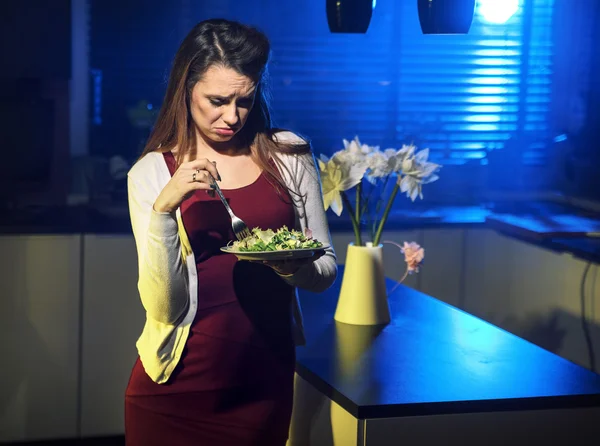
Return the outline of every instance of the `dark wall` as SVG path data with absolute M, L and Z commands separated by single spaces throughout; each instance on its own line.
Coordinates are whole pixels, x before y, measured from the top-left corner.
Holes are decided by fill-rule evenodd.
M 172 59 L 183 36 L 180 16 L 182 12 L 180 0 L 129 0 L 121 2 L 98 0 L 90 0 L 90 69 L 99 71 L 102 76 L 100 91 L 92 92 L 92 103 L 96 100 L 95 93 L 100 95 L 101 106 L 97 121 L 92 115 L 90 133 L 90 150 L 93 155 L 104 156 L 120 155 L 131 158 L 138 154 L 141 142 L 147 136 L 147 130 L 136 128 L 129 119 L 128 110 L 141 101 L 147 101 L 157 108 L 161 104 Z
M 71 75 L 71 0 L 2 0 L 0 4 L 0 52 L 3 61 L 0 77 L 5 78 L 20 78 L 69 79 Z
M 0 210 L 7 202 L 14 205 L 35 202 L 50 204 L 65 202 L 68 185 L 69 145 L 69 83 L 71 76 L 71 0 L 0 0 L 0 56 L 2 63 L 0 74 L 0 139 L 3 143 L 0 166 Z

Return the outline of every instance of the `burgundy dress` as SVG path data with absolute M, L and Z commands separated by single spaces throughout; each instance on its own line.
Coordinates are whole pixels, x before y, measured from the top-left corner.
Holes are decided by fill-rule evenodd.
M 286 445 L 292 406 L 295 351 L 292 333 L 292 301 L 295 290 L 283 281 L 272 269 L 261 264 L 239 261 L 232 255 L 220 252 L 220 248 L 234 238 L 229 216 L 218 197 L 211 198 L 203 191 L 198 191 L 181 205 L 182 219 L 196 259 L 198 276 L 198 310 L 181 360 L 166 384 L 156 384 L 147 376 L 139 359 L 134 366 L 126 392 L 125 416 L 127 446 L 165 446 Z M 293 228 L 295 224 L 294 208 L 288 195 L 282 198 L 262 174 L 255 182 L 242 188 L 222 191 L 235 213 L 251 228 L 256 227 L 276 229 L 284 225 Z M 176 161 L 170 152 L 164 155 L 172 176 L 176 169 Z

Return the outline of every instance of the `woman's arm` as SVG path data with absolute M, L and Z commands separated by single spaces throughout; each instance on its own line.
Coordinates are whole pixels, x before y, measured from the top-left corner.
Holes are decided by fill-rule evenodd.
M 188 294 L 187 275 L 182 256 L 181 244 L 178 232 L 178 225 L 175 212 L 165 213 L 160 213 L 153 210 L 154 203 L 158 195 L 149 185 L 145 185 L 128 175 L 128 193 L 130 218 L 137 249 L 139 273 L 138 288 L 142 303 L 149 317 L 165 324 L 174 324 L 187 308 L 189 299 Z
M 333 247 L 323 203 L 320 178 L 314 156 L 310 153 L 298 156 L 296 181 L 301 200 L 304 208 L 305 218 L 300 218 L 303 232 L 308 227 L 312 232 L 313 238 L 329 245 L 324 255 L 313 262 L 303 266 L 292 275 L 280 275 L 284 280 L 291 285 L 314 292 L 322 292 L 333 284 L 337 276 L 336 256 Z M 299 199 L 294 197 L 294 201 Z

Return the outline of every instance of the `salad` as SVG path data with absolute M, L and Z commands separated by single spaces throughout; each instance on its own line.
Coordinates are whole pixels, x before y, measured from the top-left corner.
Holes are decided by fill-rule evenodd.
M 290 230 L 285 226 L 275 231 L 270 229 L 266 230 L 262 230 L 259 228 L 254 228 L 251 232 L 251 236 L 239 241 L 234 241 L 229 245 L 235 250 L 242 252 L 257 252 L 319 248 L 324 245 L 320 242 L 313 239 L 311 231 L 307 229 L 304 234 L 296 230 Z

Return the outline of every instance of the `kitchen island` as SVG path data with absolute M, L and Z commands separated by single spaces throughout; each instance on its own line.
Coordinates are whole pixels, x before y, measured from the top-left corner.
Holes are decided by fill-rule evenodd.
M 385 326 L 354 326 L 333 321 L 343 268 L 336 284 L 326 292 L 318 295 L 302 292 L 301 298 L 308 338 L 306 346 L 298 349 L 297 370 L 297 397 L 290 446 L 319 445 L 440 445 L 444 444 L 479 445 L 533 445 L 596 444 L 600 434 L 600 376 L 476 317 L 416 290 L 401 285 L 389 297 L 393 322 Z M 390 289 L 395 282 L 387 281 Z

